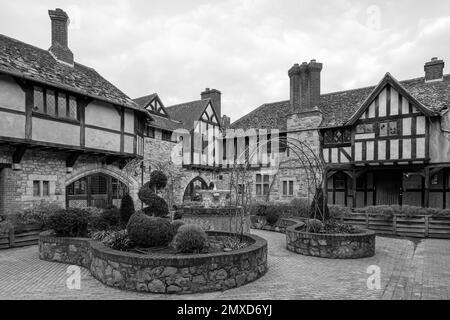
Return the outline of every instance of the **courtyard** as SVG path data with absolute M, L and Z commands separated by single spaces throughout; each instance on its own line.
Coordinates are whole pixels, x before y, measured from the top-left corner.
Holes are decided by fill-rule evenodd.
M 6 250 L 0 253 L 0 299 L 71 299 L 86 300 L 109 299 L 239 299 L 245 300 L 260 299 L 364 299 L 372 300 L 450 299 L 450 252 L 448 248 L 449 240 L 425 239 L 418 240 L 380 237 L 376 238 L 376 253 L 375 257 L 353 260 L 325 259 L 299 255 L 286 250 L 285 234 L 253 230 L 252 233 L 268 240 L 268 271 L 265 276 L 244 286 L 222 292 L 190 295 L 163 295 L 128 292 L 108 287 L 93 278 L 86 269 L 81 268 L 81 290 L 68 289 L 66 283 L 68 276 L 67 265 L 39 260 L 37 246 Z M 367 280 L 370 276 L 367 269 L 371 266 L 379 266 L 381 273 L 381 289 L 368 289 Z

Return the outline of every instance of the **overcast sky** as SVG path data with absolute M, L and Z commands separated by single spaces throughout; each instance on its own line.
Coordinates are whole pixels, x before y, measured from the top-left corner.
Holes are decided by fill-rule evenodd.
M 173 0 L 155 1 L 141 0 L 67 1 L 39 0 L 0 0 L 0 33 L 46 49 L 50 48 L 50 23 L 47 10 L 59 7 L 69 12 L 72 22 L 69 38 L 69 43 L 77 61 L 94 68 L 132 98 L 157 92 L 167 106 L 181 102 L 199 99 L 201 91 L 207 87 L 222 90 L 223 112 L 236 120 L 263 103 L 287 100 L 289 95 L 288 69 L 295 63 L 316 59 L 324 64 L 322 75 L 322 93 L 337 91 L 376 84 L 387 71 L 399 80 L 423 76 L 423 63 L 435 56 L 447 61 L 446 74 L 450 68 L 450 0 L 418 0 L 368 1 L 332 0 L 326 1 L 310 0 L 223 0 L 217 1 L 195 0 Z

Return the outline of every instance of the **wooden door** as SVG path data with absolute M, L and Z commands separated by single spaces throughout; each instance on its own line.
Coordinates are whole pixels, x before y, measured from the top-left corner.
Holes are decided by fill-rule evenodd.
M 396 205 L 400 204 L 400 197 L 402 182 L 402 176 L 401 172 L 376 172 L 374 174 L 376 186 L 376 205 Z
M 94 207 L 103 208 L 107 208 L 110 204 L 110 178 L 104 175 L 99 174 L 97 175 L 93 175 L 89 177 L 90 181 L 89 186 L 90 190 L 89 194 L 90 198 L 90 206 Z

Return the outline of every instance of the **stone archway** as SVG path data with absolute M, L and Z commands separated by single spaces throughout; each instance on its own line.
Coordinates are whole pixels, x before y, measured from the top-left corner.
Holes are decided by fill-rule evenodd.
M 139 183 L 131 177 L 125 175 L 119 168 L 112 166 L 108 166 L 96 164 L 90 164 L 81 168 L 81 170 L 75 170 L 66 177 L 66 207 L 79 207 L 94 206 L 103 207 L 111 205 L 120 206 L 120 201 L 126 191 L 129 193 L 135 201 L 135 206 L 138 199 L 137 195 L 139 188 Z
M 202 177 L 198 176 L 197 176 L 189 182 L 185 189 L 183 197 L 183 202 L 190 201 L 194 202 L 199 201 L 200 201 L 200 197 L 199 196 L 196 192 L 196 190 L 204 190 L 209 188 L 207 183 Z

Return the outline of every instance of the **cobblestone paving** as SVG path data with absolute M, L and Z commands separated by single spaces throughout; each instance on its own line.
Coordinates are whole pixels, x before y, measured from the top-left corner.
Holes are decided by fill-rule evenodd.
M 263 231 L 252 232 L 268 240 L 269 246 L 269 271 L 263 278 L 242 287 L 223 292 L 191 295 L 173 296 L 135 293 L 123 291 L 105 286 L 93 278 L 86 269 L 82 268 L 81 290 L 70 290 L 66 288 L 67 265 L 38 260 L 37 246 L 0 251 L 0 299 L 183 299 L 241 299 L 245 300 L 256 299 L 450 299 L 450 241 L 426 239 L 420 242 L 416 246 L 414 242 L 404 239 L 377 237 L 375 257 L 355 260 L 332 260 L 302 256 L 290 252 L 285 249 L 285 235 Z M 367 285 L 368 276 L 367 268 L 372 265 L 380 266 L 381 273 L 381 289 L 368 290 Z

